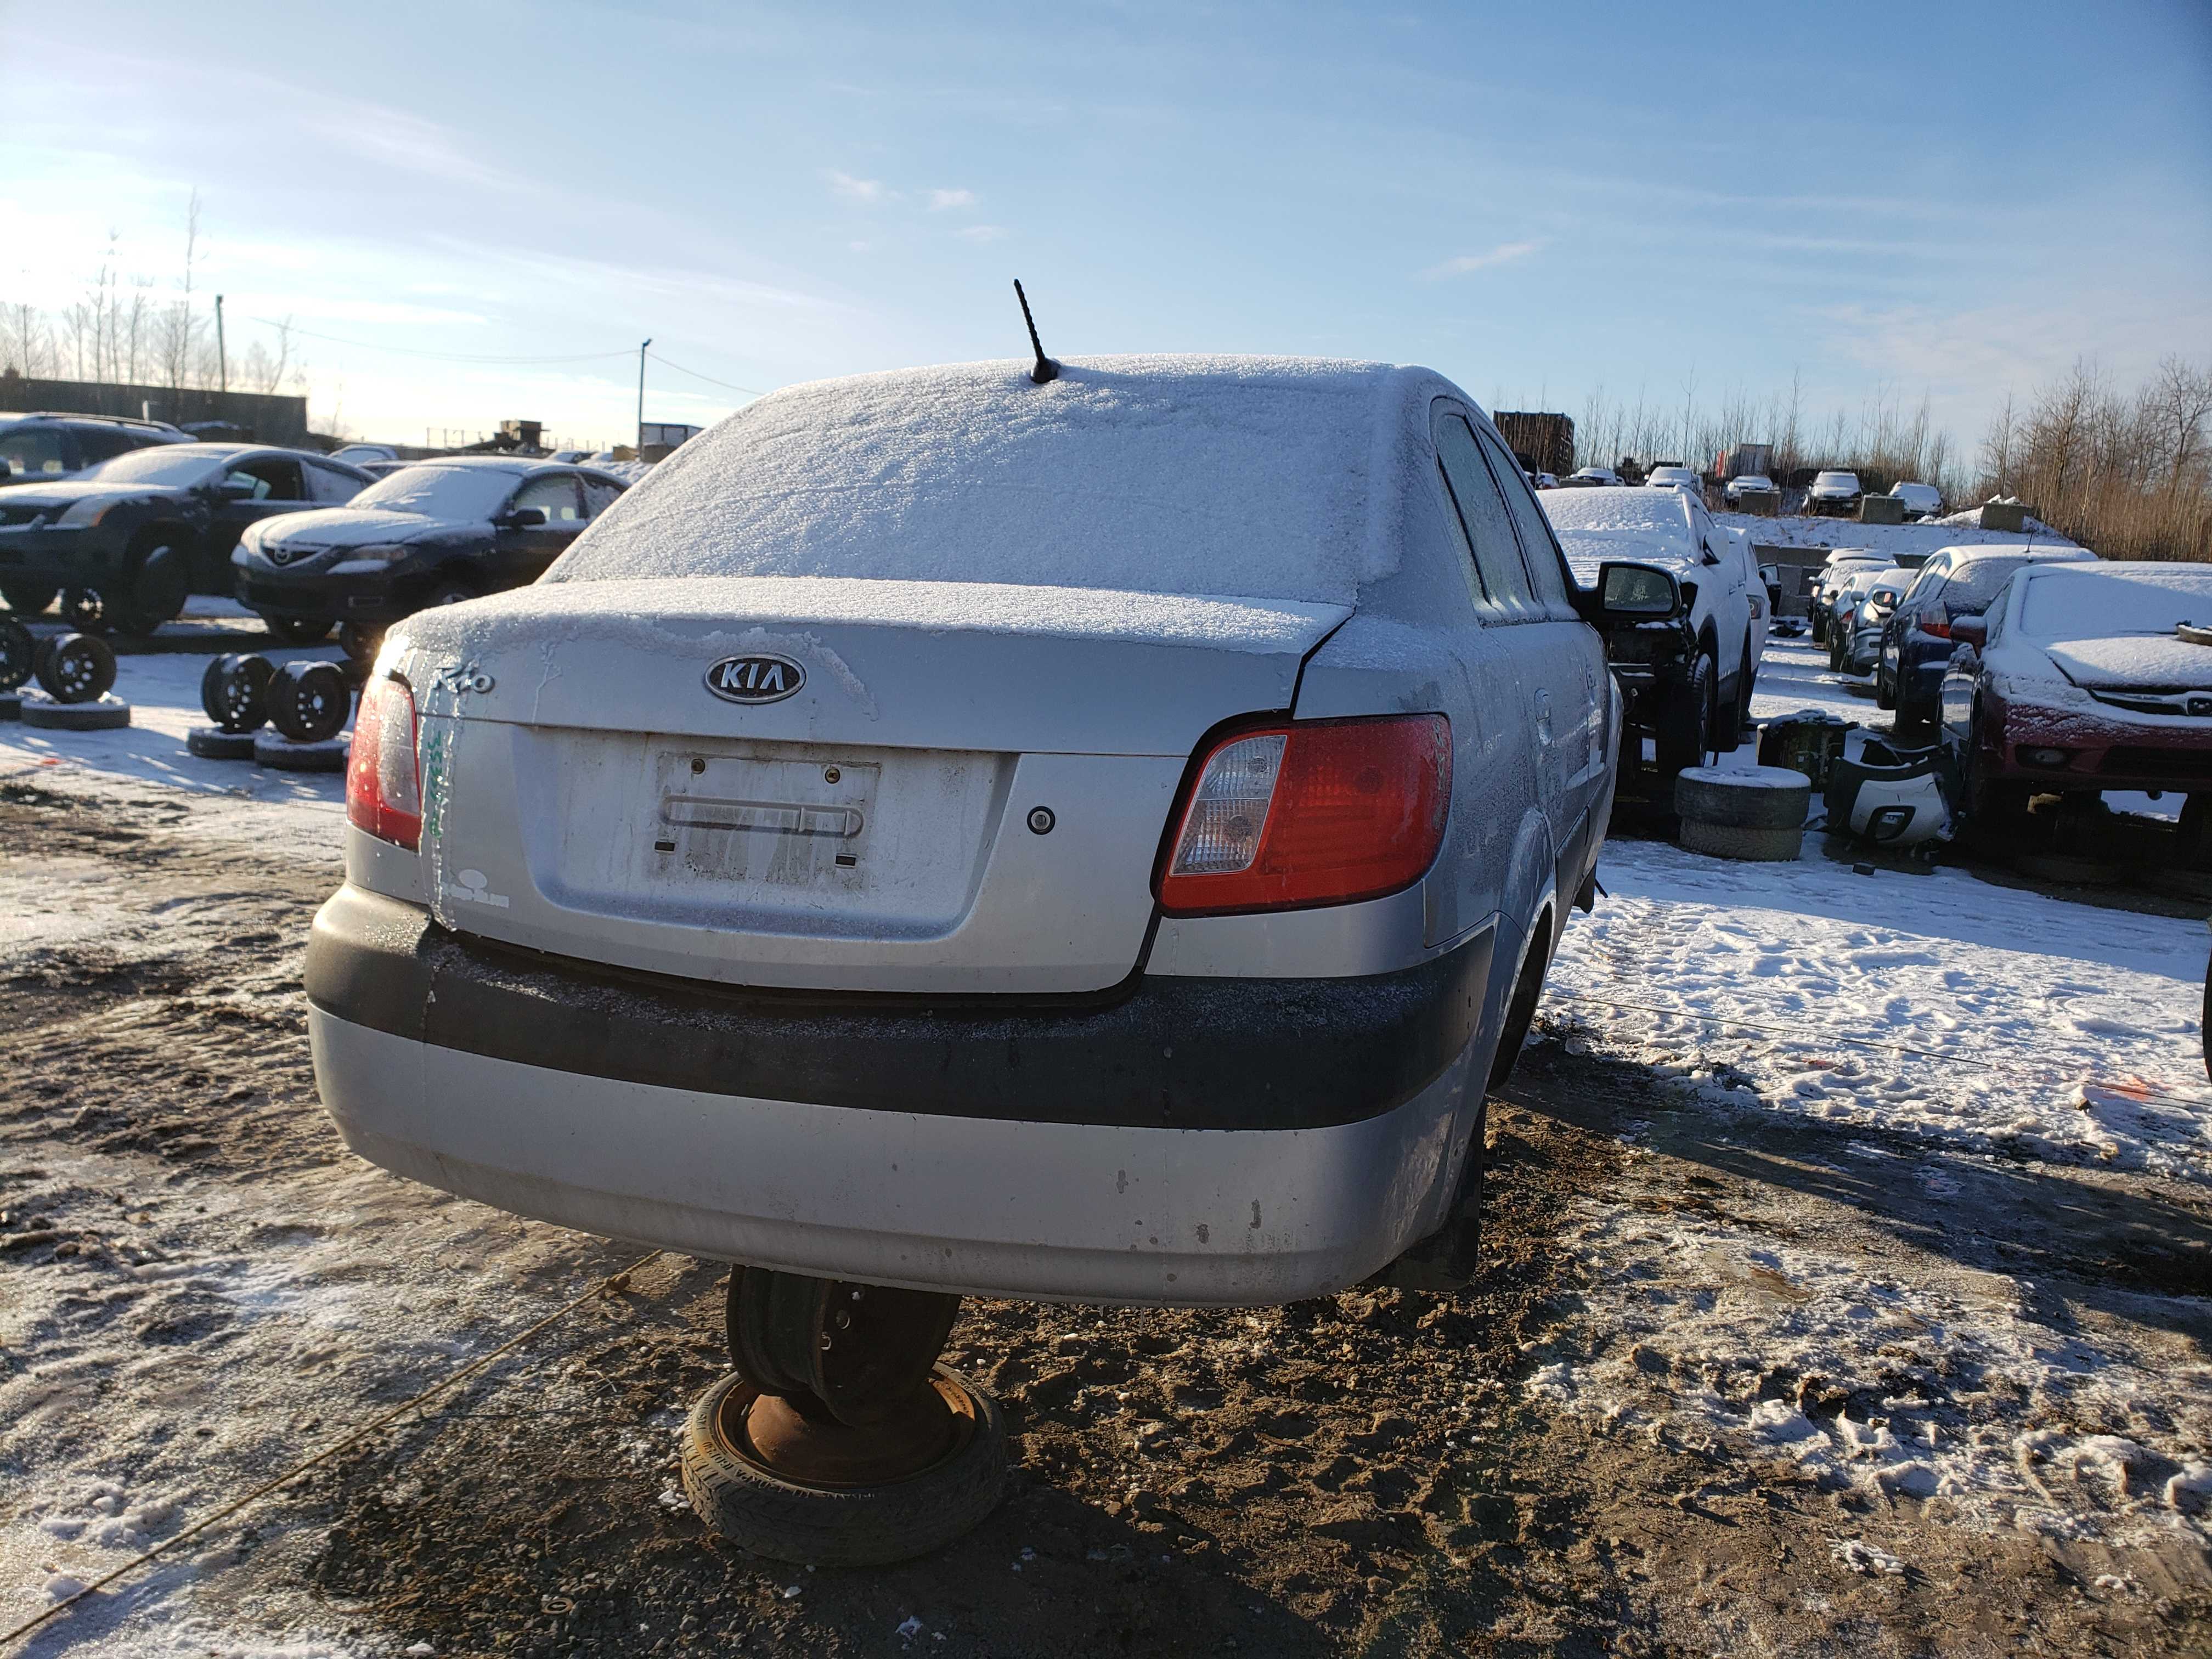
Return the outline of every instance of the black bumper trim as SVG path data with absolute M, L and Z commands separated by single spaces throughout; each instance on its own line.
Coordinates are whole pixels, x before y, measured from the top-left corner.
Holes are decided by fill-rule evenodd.
M 347 887 L 318 914 L 307 954 L 306 988 L 313 1006 L 337 1018 L 434 1045 L 557 1071 L 723 1095 L 930 1115 L 1108 1126 L 1249 1130 L 1315 1128 L 1370 1120 L 1401 1105 L 1440 1076 L 1476 1034 L 1486 1000 L 1495 929 L 1413 969 L 1366 977 L 1290 981 L 1144 975 L 1111 1004 L 932 1006 L 927 1000 L 740 991 L 660 975 L 611 972 L 594 964 L 470 940 L 437 926 L 425 908 Z

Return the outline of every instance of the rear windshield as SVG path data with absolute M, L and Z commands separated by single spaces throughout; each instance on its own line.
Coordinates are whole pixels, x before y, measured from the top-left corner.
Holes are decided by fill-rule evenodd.
M 1380 381 L 1263 362 L 1194 376 L 1121 370 L 1110 362 L 1066 365 L 1050 385 L 1031 385 L 1024 365 L 961 365 L 787 388 L 687 444 L 608 509 L 549 572 L 550 581 L 759 575 L 983 582 L 1346 603 L 1376 571 L 1368 568 Z
M 2033 576 L 2021 602 L 2020 631 L 2036 641 L 2077 640 L 2127 635 L 2164 635 L 2185 621 L 2212 626 L 2212 569 L 2150 573 L 2126 579 L 2111 574 L 2082 574 L 2058 569 Z
M 1967 561 L 1954 568 L 1941 592 L 1945 605 L 1953 614 L 1984 611 L 2016 570 L 2031 561 L 2022 558 L 1989 558 Z
M 182 447 L 155 445 L 112 459 L 79 476 L 104 483 L 118 482 L 181 487 L 192 486 L 223 470 L 236 452 L 228 451 L 213 454 L 197 449 L 179 451 Z
M 352 497 L 350 506 L 452 520 L 489 520 L 520 483 L 520 476 L 497 468 L 410 465 L 384 477 Z

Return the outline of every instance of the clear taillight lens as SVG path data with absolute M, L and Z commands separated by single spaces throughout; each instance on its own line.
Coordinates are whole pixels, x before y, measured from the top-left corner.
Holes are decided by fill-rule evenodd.
M 416 746 L 416 717 L 410 690 L 402 680 L 388 678 L 374 678 L 363 689 L 349 760 L 347 793 L 349 822 L 370 834 L 410 851 L 418 848 L 422 821 Z
M 1425 873 L 1440 848 L 1450 804 L 1449 723 L 1439 714 L 1294 724 L 1229 735 L 1207 753 L 1173 823 L 1158 890 L 1163 909 L 1171 914 L 1219 914 L 1348 903 L 1401 890 Z

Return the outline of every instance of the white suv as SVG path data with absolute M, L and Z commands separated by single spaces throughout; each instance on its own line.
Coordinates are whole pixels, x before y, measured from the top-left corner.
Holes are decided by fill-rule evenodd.
M 1155 358 L 955 366 L 817 383 L 768 396 L 678 452 L 592 524 L 536 586 L 420 613 L 393 629 L 363 693 L 349 770 L 345 884 L 317 918 L 306 966 L 318 1085 L 348 1145 L 401 1174 L 514 1212 L 787 1275 L 939 1292 L 1182 1304 L 1268 1304 L 1323 1294 L 1388 1269 L 1402 1283 L 1461 1284 L 1471 1272 L 1485 1090 L 1512 1064 L 1569 905 L 1588 896 L 1611 808 L 1621 708 L 1592 617 L 1674 617 L 1680 589 L 1664 570 L 1620 567 L 1583 596 L 1514 459 L 1471 399 L 1428 370 L 1302 360 Z

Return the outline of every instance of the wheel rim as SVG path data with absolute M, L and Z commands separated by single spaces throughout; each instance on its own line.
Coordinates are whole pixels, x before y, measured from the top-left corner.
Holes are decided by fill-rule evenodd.
M 100 676 L 100 665 L 93 653 L 80 641 L 71 641 L 57 648 L 52 658 L 52 675 L 59 689 L 59 702 L 82 702 L 94 696 Z
M 981 1407 L 967 1388 L 939 1369 L 915 1392 L 909 1412 L 878 1425 L 860 1428 L 807 1418 L 780 1396 L 761 1393 L 742 1378 L 725 1395 L 715 1419 L 715 1432 L 733 1455 L 783 1482 L 828 1491 L 857 1490 L 920 1479 L 954 1461 L 972 1441 L 979 1427 Z

